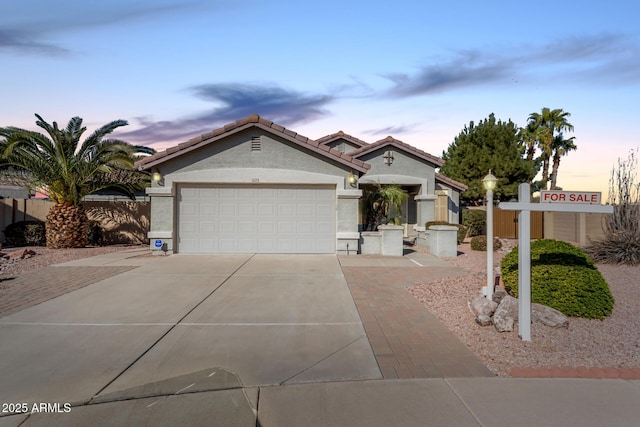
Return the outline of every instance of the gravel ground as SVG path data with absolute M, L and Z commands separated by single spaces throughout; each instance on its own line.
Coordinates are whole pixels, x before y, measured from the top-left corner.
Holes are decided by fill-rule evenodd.
M 54 264 L 61 263 L 83 258 L 120 251 L 126 248 L 137 247 L 130 245 L 110 245 L 112 246 L 79 248 L 73 249 L 49 249 L 45 247 L 26 247 L 2 248 L 0 252 L 9 255 L 10 259 L 0 265 L 0 279 L 16 276 L 29 271 Z M 26 249 L 36 252 L 34 256 L 22 259 L 20 257 Z
M 572 318 L 567 329 L 555 329 L 536 323 L 531 326 L 532 342 L 522 342 L 517 335 L 517 324 L 514 332 L 499 333 L 492 327 L 482 327 L 476 324 L 467 304 L 480 290 L 486 280 L 486 253 L 471 250 L 467 243 L 457 247 L 460 254 L 457 258 L 446 260 L 471 272 L 468 276 L 448 278 L 415 286 L 409 290 L 476 354 L 498 376 L 509 376 L 511 368 L 566 366 L 573 367 L 583 366 L 587 367 L 640 368 L 640 267 L 601 265 L 597 266 L 608 283 L 615 300 L 615 307 L 612 315 L 603 321 Z M 495 253 L 494 260 L 497 267 L 505 251 Z M 514 242 L 506 242 L 512 247 Z

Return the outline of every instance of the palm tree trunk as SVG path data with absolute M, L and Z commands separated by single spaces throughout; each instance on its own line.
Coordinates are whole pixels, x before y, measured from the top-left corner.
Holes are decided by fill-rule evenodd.
M 88 219 L 85 211 L 83 207 L 69 204 L 56 204 L 50 210 L 46 218 L 46 243 L 48 248 L 78 248 L 85 247 L 87 243 L 88 223 Z
M 557 176 L 560 160 L 560 156 L 558 152 L 555 152 L 553 158 L 553 162 L 551 176 L 551 184 L 550 189 L 553 190 L 558 189 L 556 188 Z

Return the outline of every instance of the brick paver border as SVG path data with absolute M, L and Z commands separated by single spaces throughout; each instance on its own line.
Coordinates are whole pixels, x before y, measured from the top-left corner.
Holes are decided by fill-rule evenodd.
M 522 368 L 516 367 L 512 368 L 510 373 L 511 377 L 524 378 L 579 378 L 602 379 L 640 379 L 640 368 L 612 368 L 590 367 L 581 366 L 577 367 L 561 366 L 554 366 L 552 367 L 528 367 Z
M 434 267 L 417 268 L 363 267 L 342 267 L 344 274 L 374 354 L 384 379 L 464 377 L 491 377 L 495 376 L 452 332 L 409 292 L 407 288 L 418 283 L 431 281 L 434 275 L 443 274 L 445 269 Z

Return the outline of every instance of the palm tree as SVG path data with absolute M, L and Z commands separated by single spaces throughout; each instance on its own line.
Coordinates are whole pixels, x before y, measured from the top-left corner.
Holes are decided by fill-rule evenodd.
M 99 128 L 80 144 L 80 139 L 86 130 L 82 125 L 82 119 L 78 117 L 72 118 L 64 129 L 60 129 L 55 121 L 52 126 L 37 115 L 36 125 L 45 130 L 46 134 L 14 127 L 0 128 L 0 168 L 9 172 L 26 178 L 31 187 L 44 189 L 55 204 L 50 210 L 46 218 L 46 234 L 47 246 L 51 248 L 61 248 L 84 247 L 87 242 L 88 219 L 81 202 L 84 196 L 106 189 L 114 190 L 133 198 L 135 190 L 141 187 L 143 180 L 138 176 L 133 179 L 119 180 L 124 175 L 130 175 L 138 155 L 143 154 L 152 154 L 154 150 L 146 147 L 134 146 L 116 139 L 104 138 L 119 127 L 127 125 L 127 121 L 119 120 L 113 121 Z
M 551 176 L 551 182 L 550 189 L 553 190 L 557 189 L 556 183 L 557 179 L 558 170 L 561 158 L 569 152 L 578 149 L 574 143 L 575 137 L 571 137 L 565 140 L 562 133 L 560 133 L 555 136 L 553 146 L 553 160 Z
M 556 134 L 565 131 L 573 131 L 574 126 L 566 119 L 572 115 L 562 109 L 551 109 L 544 107 L 540 113 L 535 112 L 530 114 L 528 121 L 527 128 L 531 128 L 532 131 L 537 133 L 537 144 L 541 151 L 542 169 L 542 187 L 546 188 L 549 177 L 549 169 L 552 157 L 555 155 L 555 150 L 554 145 Z M 573 149 L 576 149 L 575 144 Z
M 396 213 L 401 214 L 401 209 L 403 204 L 409 197 L 407 192 L 398 185 L 384 185 L 376 184 L 372 187 L 368 187 L 364 189 L 363 205 L 362 205 L 365 218 L 365 230 L 372 231 L 376 231 L 378 226 L 384 221 L 389 222 L 397 222 L 397 218 L 391 218 L 390 213 L 394 209 Z

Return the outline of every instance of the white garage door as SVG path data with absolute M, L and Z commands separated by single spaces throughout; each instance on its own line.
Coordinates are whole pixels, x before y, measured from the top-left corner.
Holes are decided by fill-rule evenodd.
M 178 251 L 182 253 L 335 253 L 335 187 L 323 186 L 272 186 L 257 185 L 253 186 L 179 186 L 178 231 Z

